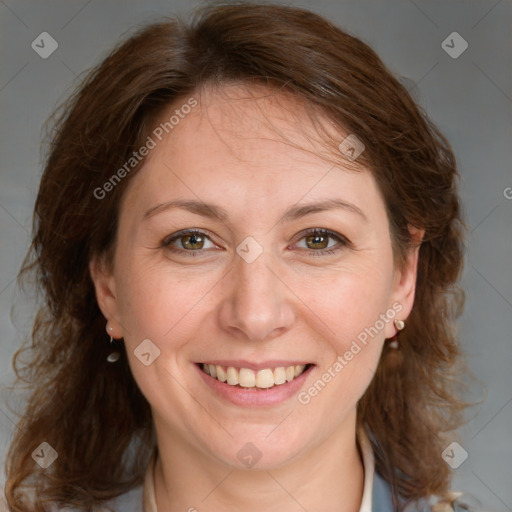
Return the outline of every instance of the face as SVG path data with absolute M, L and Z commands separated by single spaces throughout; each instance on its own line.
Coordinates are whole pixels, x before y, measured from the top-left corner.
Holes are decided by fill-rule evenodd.
M 121 203 L 116 250 L 110 271 L 96 259 L 91 266 L 100 306 L 118 338 L 123 337 L 133 375 L 151 406 L 160 443 L 167 439 L 227 465 L 243 468 L 243 455 L 249 441 L 263 454 L 258 467 L 276 467 L 308 454 L 331 441 L 353 433 L 356 405 L 372 379 L 385 339 L 394 335 L 393 318 L 406 319 L 413 304 L 417 253 L 411 253 L 405 269 L 395 269 L 385 204 L 371 173 L 335 166 L 318 156 L 324 149 L 314 138 L 305 118 L 298 122 L 299 105 L 281 93 L 231 86 L 221 90 L 209 89 L 194 97 L 200 102 L 152 149 L 142 169 L 132 178 Z M 210 364 L 214 376 L 205 374 L 202 363 Z M 167 120 L 179 106 L 174 105 L 162 118 Z M 348 135 L 339 132 L 340 142 Z

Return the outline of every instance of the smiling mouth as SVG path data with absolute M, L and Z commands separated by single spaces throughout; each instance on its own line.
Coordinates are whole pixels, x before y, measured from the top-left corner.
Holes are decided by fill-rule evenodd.
M 268 368 L 255 371 L 249 368 L 239 368 L 231 366 L 224 366 L 204 363 L 200 363 L 199 366 L 203 372 L 220 382 L 227 384 L 234 387 L 249 389 L 251 388 L 263 390 L 277 387 L 292 381 L 301 375 L 312 366 L 312 364 L 288 366 L 286 367 L 282 366 L 273 368 Z

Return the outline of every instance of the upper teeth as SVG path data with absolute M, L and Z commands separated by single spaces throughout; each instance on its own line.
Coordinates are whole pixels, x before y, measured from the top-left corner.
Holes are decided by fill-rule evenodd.
M 288 382 L 301 375 L 305 368 L 305 365 L 297 365 L 293 366 L 262 369 L 256 372 L 251 369 L 246 368 L 226 367 L 218 365 L 208 364 L 203 363 L 202 367 L 203 371 L 221 382 L 225 382 L 230 385 L 234 386 L 239 385 L 246 388 L 258 388 L 265 389 Z

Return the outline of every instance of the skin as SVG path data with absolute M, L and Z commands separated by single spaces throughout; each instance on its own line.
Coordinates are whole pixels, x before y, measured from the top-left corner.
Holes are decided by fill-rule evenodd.
M 160 511 L 233 511 L 358 511 L 361 502 L 364 474 L 356 443 L 356 404 L 367 388 L 378 363 L 384 341 L 397 333 L 391 321 L 305 406 L 295 396 L 277 405 L 257 408 L 236 406 L 218 396 L 199 378 L 194 363 L 216 359 L 246 359 L 254 362 L 273 359 L 304 360 L 316 365 L 301 390 L 307 390 L 366 327 L 373 326 L 380 315 L 397 303 L 403 308 L 397 317 L 405 321 L 413 305 L 418 251 L 412 250 L 402 271 L 395 268 L 385 204 L 371 173 L 335 166 L 318 156 L 323 150 L 294 98 L 264 89 L 232 85 L 204 90 L 194 96 L 201 102 L 152 150 L 141 170 L 133 176 L 122 200 L 113 265 L 106 265 L 100 257 L 90 263 L 99 303 L 115 338 L 123 338 L 133 375 L 152 408 L 159 450 L 155 474 L 157 504 Z M 222 207 L 229 215 L 224 222 L 176 208 L 155 210 L 147 219 L 143 214 L 155 206 L 176 199 L 198 200 Z M 356 206 L 363 214 L 340 208 L 313 213 L 287 222 L 278 223 L 290 206 L 337 198 Z M 177 254 L 161 242 L 183 229 L 207 230 L 203 248 L 195 250 L 197 255 Z M 332 230 L 351 242 L 344 246 L 335 238 L 328 238 L 329 248 L 340 247 L 334 254 L 317 255 L 321 248 L 303 232 L 312 228 Z M 160 349 L 160 357 L 146 367 L 134 355 L 135 348 L 147 337 Z M 263 247 L 263 253 L 252 263 L 245 262 L 235 249 L 249 235 Z M 250 440 L 263 454 L 252 470 L 245 467 L 236 454 Z M 172 247 L 185 253 L 187 238 L 174 240 Z M 169 118 L 177 105 L 172 105 L 162 118 Z M 340 143 L 348 134 L 338 133 Z

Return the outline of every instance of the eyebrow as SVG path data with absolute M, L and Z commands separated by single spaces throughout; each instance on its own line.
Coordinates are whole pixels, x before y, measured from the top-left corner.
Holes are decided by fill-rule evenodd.
M 150 218 L 157 214 L 171 209 L 178 208 L 184 209 L 192 213 L 224 222 L 228 222 L 229 216 L 227 211 L 218 206 L 194 200 L 174 200 L 168 202 L 155 205 L 146 211 L 143 216 L 143 220 Z M 323 201 L 293 206 L 280 218 L 279 223 L 289 222 L 303 217 L 310 214 L 321 212 L 333 209 L 342 209 L 356 214 L 360 216 L 366 221 L 368 220 L 362 210 L 355 205 L 340 199 L 329 199 Z

